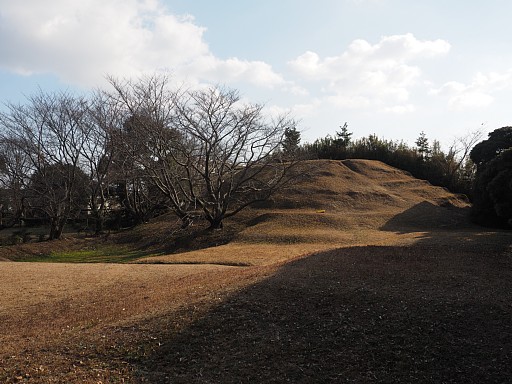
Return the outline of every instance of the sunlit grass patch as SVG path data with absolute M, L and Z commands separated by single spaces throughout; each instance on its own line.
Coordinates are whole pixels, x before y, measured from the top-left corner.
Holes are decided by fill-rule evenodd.
M 147 252 L 136 250 L 131 250 L 123 247 L 115 246 L 109 246 L 90 249 L 74 250 L 65 250 L 53 251 L 48 255 L 35 256 L 24 259 L 24 261 L 35 262 L 51 262 L 58 263 L 62 262 L 71 263 L 123 263 L 130 262 L 144 256 L 151 256 Z

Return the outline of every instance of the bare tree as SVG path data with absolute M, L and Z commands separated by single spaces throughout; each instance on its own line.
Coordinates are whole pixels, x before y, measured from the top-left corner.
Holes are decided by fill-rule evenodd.
M 88 136 L 87 126 L 84 122 L 84 117 L 87 112 L 87 103 L 85 99 L 78 97 L 74 97 L 66 93 L 48 94 L 42 92 L 29 98 L 27 105 L 7 104 L 8 112 L 0 115 L 0 123 L 5 136 L 25 157 L 30 169 L 25 170 L 27 198 L 33 208 L 43 213 L 50 221 L 50 239 L 59 239 L 69 217 L 76 212 L 76 197 L 84 193 L 84 186 L 79 181 L 83 173 L 80 168 L 80 155 Z
M 3 189 L 5 198 L 3 210 L 8 213 L 9 220 L 2 220 L 1 225 L 11 226 L 16 225 L 23 225 L 23 221 L 25 214 L 25 203 L 26 193 L 24 187 L 28 181 L 27 177 L 30 173 L 30 162 L 25 152 L 21 150 L 19 145 L 13 139 L 2 134 L 0 137 L 0 188 Z
M 186 195 L 191 202 L 200 207 L 212 230 L 222 228 L 223 220 L 236 214 L 253 203 L 267 199 L 288 180 L 291 168 L 296 164 L 292 161 L 284 162 L 277 158 L 284 141 L 286 131 L 296 128 L 296 122 L 287 116 L 282 116 L 270 121 L 262 114 L 263 105 L 242 103 L 238 92 L 219 87 L 214 87 L 204 90 L 188 92 L 175 99 L 176 117 L 175 125 L 186 139 L 187 144 L 175 160 L 187 173 Z
M 172 99 L 173 95 L 168 88 L 168 78 L 164 76 L 146 76 L 135 81 L 129 80 L 118 80 L 110 76 L 109 80 L 115 92 L 104 92 L 110 104 L 116 111 L 117 119 L 116 128 L 111 131 L 111 142 L 114 149 L 114 154 L 112 167 L 118 182 L 118 192 L 123 206 L 138 221 L 143 221 L 149 217 L 153 211 L 162 205 L 164 199 L 179 216 L 180 204 L 173 204 L 177 199 L 171 193 L 155 183 L 160 170 L 155 168 L 155 160 L 172 145 L 172 131 L 169 127 L 172 110 Z M 167 181 L 167 185 L 174 185 Z
M 242 103 L 238 92 L 219 87 L 196 91 L 170 90 L 167 78 L 155 76 L 135 81 L 119 81 L 111 78 L 110 81 L 115 91 L 110 97 L 126 107 L 125 120 L 131 134 L 126 137 L 137 142 L 130 155 L 139 169 L 143 170 L 166 199 L 170 207 L 182 219 L 184 227 L 189 224 L 192 216 L 200 213 L 210 224 L 213 229 L 221 228 L 224 219 L 234 215 L 255 202 L 267 199 L 289 179 L 289 171 L 296 164 L 293 160 L 284 162 L 279 159 L 286 130 L 296 129 L 296 122 L 287 116 L 282 116 L 273 120 L 265 119 L 262 105 Z
M 475 170 L 469 156 L 472 149 L 478 142 L 480 142 L 484 134 L 481 130 L 475 130 L 477 131 L 470 132 L 464 136 L 455 138 L 449 149 L 447 156 L 447 172 L 449 179 L 450 186 L 453 186 L 457 179 L 464 178 L 469 180 L 473 178 Z
M 95 232 L 98 234 L 103 231 L 105 220 L 109 207 L 110 188 L 112 184 L 112 165 L 116 148 L 113 144 L 113 133 L 117 120 L 117 112 L 114 105 L 110 104 L 108 99 L 104 96 L 102 92 L 96 92 L 88 104 L 88 112 L 83 124 L 88 126 L 87 130 L 88 134 L 81 151 L 82 161 L 82 167 L 86 170 L 89 177 L 89 181 L 88 185 L 89 191 L 89 207 L 91 215 L 95 222 Z

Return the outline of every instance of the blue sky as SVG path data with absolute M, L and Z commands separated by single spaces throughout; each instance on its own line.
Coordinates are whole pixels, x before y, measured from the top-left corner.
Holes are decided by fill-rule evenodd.
M 169 71 L 177 83 L 185 82 L 191 86 L 221 84 L 238 89 L 246 100 L 265 104 L 269 114 L 290 111 L 300 122 L 304 142 L 333 133 L 346 121 L 356 138 L 373 133 L 388 139 L 404 140 L 412 144 L 422 130 L 431 139 L 439 139 L 446 147 L 457 137 L 478 129 L 488 132 L 505 125 L 512 125 L 512 27 L 509 18 L 512 13 L 512 2 L 505 0 L 415 0 L 261 0 L 255 1 L 233 0 L 0 0 L 0 102 L 20 102 L 40 88 L 46 91 L 65 89 L 81 92 L 105 85 L 104 76 L 132 77 L 144 72 Z

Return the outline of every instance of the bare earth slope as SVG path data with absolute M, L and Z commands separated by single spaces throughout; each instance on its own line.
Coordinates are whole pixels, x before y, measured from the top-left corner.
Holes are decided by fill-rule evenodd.
M 304 165 L 302 181 L 271 201 L 245 212 L 238 223 L 242 229 L 229 244 L 188 252 L 140 259 L 134 264 L 98 264 L 0 263 L 0 382 L 69 383 L 130 382 L 134 383 L 347 382 L 369 383 L 432 382 L 461 383 L 508 382 L 512 374 L 512 256 L 509 233 L 484 230 L 467 223 L 467 201 L 382 163 L 362 160 L 316 161 Z M 166 237 L 156 222 L 139 228 L 136 236 Z

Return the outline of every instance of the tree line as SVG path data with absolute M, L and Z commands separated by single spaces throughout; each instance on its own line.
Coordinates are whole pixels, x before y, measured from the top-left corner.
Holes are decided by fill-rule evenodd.
M 296 130 L 296 123 L 288 114 L 271 118 L 264 115 L 262 105 L 242 102 L 237 91 L 218 86 L 196 90 L 173 87 L 168 78 L 163 76 L 148 76 L 133 80 L 120 80 L 110 77 L 111 90 L 98 90 L 87 96 L 72 95 L 66 92 L 52 93 L 40 92 L 22 104 L 9 103 L 0 115 L 0 225 L 6 226 L 50 223 L 49 239 L 59 239 L 67 222 L 85 220 L 93 223 L 97 233 L 108 227 L 118 227 L 139 224 L 162 212 L 173 211 L 185 228 L 197 217 L 207 220 L 212 229 L 222 228 L 223 220 L 237 213 L 254 202 L 266 199 L 288 181 L 294 161 L 281 159 L 285 131 Z
M 19 104 L 7 103 L 5 112 L 0 112 L 0 227 L 49 224 L 48 239 L 59 239 L 68 222 L 87 227 L 92 225 L 96 234 L 108 229 L 137 225 L 164 212 L 173 212 L 184 229 L 197 219 L 206 220 L 212 230 L 222 228 L 224 220 L 257 201 L 265 200 L 295 177 L 293 169 L 302 159 L 340 159 L 355 158 L 379 160 L 409 172 L 414 176 L 469 196 L 473 202 L 473 218 L 481 224 L 508 226 L 512 218 L 512 128 L 505 127 L 492 132 L 486 141 L 478 131 L 456 139 L 445 152 L 437 140 L 430 141 L 422 131 L 413 147 L 401 141 L 386 140 L 373 135 L 354 140 L 346 122 L 335 135 L 302 144 L 296 121 L 288 115 L 269 117 L 264 114 L 262 105 L 242 102 L 238 91 L 218 86 L 193 90 L 173 86 L 168 77 L 157 75 L 121 80 L 109 76 L 110 90 L 95 90 L 84 96 L 65 92 L 49 93 L 41 91 Z
M 295 151 L 305 158 L 314 159 L 330 159 L 343 160 L 348 158 L 378 160 L 411 173 L 415 177 L 426 180 L 435 185 L 445 187 L 456 193 L 471 195 L 472 185 L 476 168 L 469 155 L 472 148 L 482 137 L 481 132 L 477 131 L 471 133 L 464 137 L 455 139 L 447 152 L 442 150 L 440 142 L 436 140 L 430 141 L 422 131 L 415 142 L 416 146 L 412 146 L 402 141 L 394 141 L 381 138 L 374 134 L 356 140 L 352 140 L 352 132 L 347 131 L 349 126 L 345 123 L 334 137 L 330 135 L 316 140 L 312 143 L 299 144 L 300 140 L 295 142 Z

